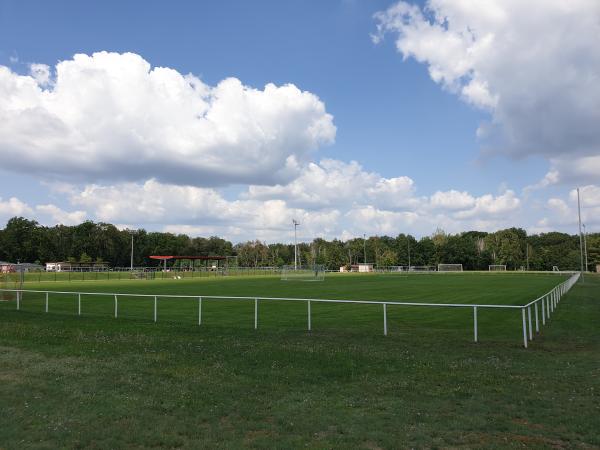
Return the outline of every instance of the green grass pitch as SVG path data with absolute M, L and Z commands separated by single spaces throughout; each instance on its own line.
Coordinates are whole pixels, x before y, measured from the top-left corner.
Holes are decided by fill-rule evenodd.
M 42 448 L 77 447 L 108 448 L 275 448 L 534 447 L 600 447 L 600 398 L 599 277 L 590 276 L 573 288 L 527 350 L 523 349 L 520 310 L 479 310 L 479 344 L 473 343 L 473 310 L 388 306 L 388 337 L 382 335 L 382 305 L 312 304 L 312 332 L 307 331 L 306 303 L 260 301 L 258 330 L 254 330 L 254 302 L 237 300 L 203 300 L 202 326 L 198 326 L 198 302 L 194 299 L 158 299 L 158 323 L 153 323 L 153 300 L 124 296 L 119 298 L 119 318 L 114 320 L 114 299 L 104 296 L 83 296 L 81 317 L 77 316 L 77 297 L 53 294 L 45 315 L 43 294 L 25 294 L 18 312 L 14 302 L 0 302 L 0 409 L 3 413 L 0 448 Z M 531 301 L 566 278 L 552 274 L 463 274 L 328 275 L 323 282 L 282 281 L 268 276 L 141 281 L 27 282 L 26 289 L 168 295 L 218 295 L 520 305 Z

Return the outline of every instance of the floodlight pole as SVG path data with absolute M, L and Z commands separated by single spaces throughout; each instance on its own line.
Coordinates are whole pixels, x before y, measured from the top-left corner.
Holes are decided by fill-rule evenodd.
M 297 227 L 299 224 L 299 222 L 295 220 L 297 219 L 293 219 L 294 231 L 294 270 L 297 270 Z
M 131 254 L 130 267 L 130 271 L 133 271 L 133 261 L 134 243 L 134 235 L 132 230 L 131 235 Z
M 581 273 L 582 282 L 584 282 L 584 274 L 583 267 L 584 261 L 583 254 L 583 250 L 582 227 L 581 217 L 580 194 L 580 190 L 581 189 L 577 188 L 578 213 L 579 225 L 579 229 L 580 251 Z
M 585 224 L 582 224 L 583 228 L 584 249 L 585 265 L 585 271 L 587 272 L 589 269 L 588 262 L 587 243 L 587 233 Z
M 529 245 L 526 240 L 526 270 L 529 271 Z
M 407 239 L 408 257 L 408 271 L 410 271 L 411 264 L 410 247 L 410 241 L 407 234 Z
M 363 234 L 363 238 L 364 256 L 364 261 L 365 265 L 367 263 L 366 254 L 366 233 Z

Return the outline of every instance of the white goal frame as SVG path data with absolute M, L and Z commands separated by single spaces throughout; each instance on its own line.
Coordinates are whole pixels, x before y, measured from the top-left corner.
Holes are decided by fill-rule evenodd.
M 507 270 L 507 266 L 505 265 L 489 265 L 488 268 L 489 271 L 505 271 Z
M 290 265 L 283 266 L 281 272 L 281 281 L 324 281 L 325 273 L 325 266 L 316 264 L 314 265 L 300 265 L 296 266 Z
M 437 268 L 438 272 L 462 272 L 463 268 L 462 264 L 438 264 Z
M 435 266 L 409 266 L 407 270 L 410 272 L 435 272 L 436 270 Z

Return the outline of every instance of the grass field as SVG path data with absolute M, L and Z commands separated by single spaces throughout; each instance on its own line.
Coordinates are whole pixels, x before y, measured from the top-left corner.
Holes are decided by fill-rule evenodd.
M 312 304 L 313 332 L 306 332 L 306 304 L 261 302 L 259 329 L 254 331 L 254 302 L 234 301 L 204 301 L 202 327 L 197 326 L 197 303 L 189 299 L 160 299 L 158 324 L 152 323 L 153 301 L 126 296 L 119 300 L 119 319 L 113 319 L 113 299 L 99 296 L 84 297 L 81 317 L 76 317 L 76 297 L 52 295 L 49 314 L 43 313 L 43 297 L 27 293 L 18 312 L 13 301 L 0 304 L 0 408 L 3 412 L 0 448 L 55 447 L 137 448 L 263 448 L 534 447 L 600 447 L 600 335 L 600 278 L 591 276 L 566 295 L 550 322 L 527 350 L 521 347 L 520 311 L 480 311 L 480 344 L 472 343 L 472 310 L 388 307 L 389 336 L 383 337 L 381 305 Z M 565 278 L 554 275 L 501 274 L 461 274 L 425 275 L 331 275 L 322 283 L 283 282 L 273 276 L 180 280 L 27 283 L 27 289 L 159 294 L 252 296 L 415 301 L 520 305 L 546 292 Z
M 522 305 L 547 292 L 567 277 L 553 274 L 489 273 L 463 273 L 459 274 L 330 274 L 324 282 L 281 281 L 278 277 L 227 277 L 195 279 L 136 280 L 26 283 L 25 289 L 60 291 L 147 294 L 155 295 L 242 296 L 374 300 L 414 302 Z M 429 329 L 442 333 L 462 330 L 462 338 L 471 339 L 473 315 L 472 309 L 411 308 L 398 306 L 388 306 L 388 332 L 417 333 Z M 329 329 L 345 330 L 349 333 L 370 330 L 375 333 L 382 333 L 382 305 L 311 304 L 312 327 L 323 331 Z M 252 300 L 233 300 L 221 301 L 204 299 L 202 309 L 203 325 L 244 329 L 254 326 L 254 304 Z M 261 301 L 259 309 L 259 325 L 261 329 L 303 330 L 307 328 L 307 303 L 292 303 L 285 301 Z M 517 342 L 522 339 L 520 310 L 478 310 L 479 338 L 502 339 Z M 198 323 L 198 305 L 196 299 L 182 298 L 160 298 L 157 314 L 160 321 L 176 321 L 183 324 Z M 120 294 L 118 302 L 118 314 L 121 319 L 153 320 L 154 310 L 153 298 L 128 297 Z M 114 298 L 109 295 L 85 295 L 82 299 L 82 315 L 112 317 L 114 313 Z M 53 293 L 49 301 L 49 312 L 63 314 L 78 314 L 77 296 Z M 26 293 L 21 304 L 21 311 L 44 312 L 45 294 Z

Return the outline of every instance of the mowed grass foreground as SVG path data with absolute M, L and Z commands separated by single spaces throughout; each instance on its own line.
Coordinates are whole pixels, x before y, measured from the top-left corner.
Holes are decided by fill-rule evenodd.
M 226 303 L 204 302 L 203 326 L 197 326 L 197 303 L 185 300 L 161 300 L 158 324 L 151 323 L 152 305 L 131 298 L 120 301 L 120 319 L 112 319 L 112 301 L 95 295 L 83 303 L 83 317 L 74 316 L 77 302 L 72 298 L 51 297 L 50 314 L 43 314 L 43 299 L 25 296 L 21 312 L 14 311 L 14 302 L 0 304 L 0 409 L 3 413 L 0 448 L 54 448 L 65 447 L 128 448 L 287 448 L 520 447 L 600 447 L 600 336 L 600 278 L 589 276 L 565 297 L 549 323 L 526 351 L 521 346 L 519 311 L 480 312 L 480 344 L 472 343 L 472 311 L 389 307 L 389 337 L 382 336 L 380 305 L 313 305 L 313 332 L 306 332 L 306 304 L 261 303 L 259 329 L 253 330 L 253 303 L 232 301 Z M 449 302 L 523 304 L 552 288 L 560 279 L 556 276 L 511 274 L 461 275 L 376 276 L 331 276 L 323 283 L 282 282 L 276 279 L 256 278 L 209 281 L 170 280 L 146 282 L 39 284 L 27 288 L 160 294 L 277 296 Z

